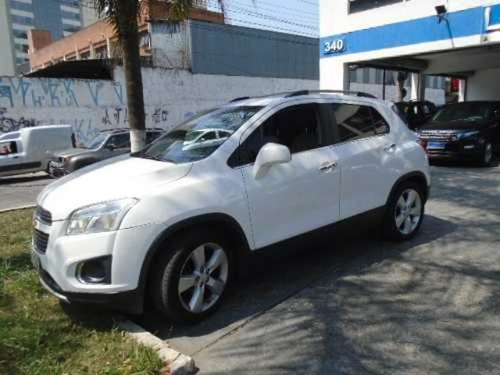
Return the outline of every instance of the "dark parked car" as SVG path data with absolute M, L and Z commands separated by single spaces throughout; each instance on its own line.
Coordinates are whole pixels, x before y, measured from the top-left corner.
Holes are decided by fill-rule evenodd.
M 49 174 L 53 177 L 59 177 L 96 162 L 126 153 L 130 152 L 130 146 L 129 129 L 114 129 L 102 131 L 85 147 L 75 148 L 59 152 L 53 155 L 52 159 L 49 163 Z M 146 143 L 150 143 L 163 133 L 163 129 L 147 129 Z
M 404 116 L 408 123 L 409 128 L 413 130 L 421 126 L 429 120 L 435 113 L 437 108 L 435 104 L 429 101 L 411 101 L 409 102 L 400 102 L 396 103 L 396 104 L 400 111 Z
M 478 102 L 464 102 L 446 105 L 440 108 L 428 123 L 422 126 L 418 131 L 421 144 L 427 151 L 429 158 L 437 158 L 474 160 L 485 166 L 491 163 L 493 152 L 500 150 L 500 102 L 476 101 Z

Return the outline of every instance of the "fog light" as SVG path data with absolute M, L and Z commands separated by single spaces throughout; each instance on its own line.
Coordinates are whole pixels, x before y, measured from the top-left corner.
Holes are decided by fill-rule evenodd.
M 77 266 L 76 277 L 81 283 L 90 284 L 110 284 L 111 280 L 111 256 L 106 256 L 92 259 L 82 262 Z

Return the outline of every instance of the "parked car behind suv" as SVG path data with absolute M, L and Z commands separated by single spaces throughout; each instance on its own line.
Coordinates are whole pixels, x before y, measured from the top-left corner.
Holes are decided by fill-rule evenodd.
M 159 138 L 141 152 L 116 158 L 71 174 L 50 185 L 39 195 L 35 218 L 32 259 L 40 274 L 41 283 L 58 298 L 71 302 L 101 303 L 133 313 L 141 313 L 144 296 L 149 296 L 160 311 L 173 320 L 188 321 L 199 320 L 217 308 L 232 280 L 237 263 L 245 253 L 283 245 L 312 232 L 363 214 L 381 218 L 383 234 L 394 240 L 407 240 L 417 233 L 422 222 L 430 181 L 427 158 L 414 133 L 408 129 L 392 104 L 362 96 L 302 91 L 294 93 L 239 100 L 211 110 L 180 125 Z M 229 134 L 222 142 L 199 142 L 195 148 L 187 141 L 208 128 Z
M 419 129 L 419 137 L 423 147 L 427 150 L 429 158 L 437 159 L 471 160 L 486 166 L 491 163 L 494 151 L 500 151 L 500 102 L 472 101 L 452 104 L 441 107 L 432 118 L 432 119 Z
M 85 146 L 64 150 L 54 153 L 48 165 L 49 174 L 53 177 L 58 177 L 62 176 L 89 165 L 112 157 L 130 152 L 130 144 L 129 129 L 112 129 L 102 131 Z M 164 132 L 162 129 L 147 129 L 146 141 L 147 145 Z
M 401 102 L 395 103 L 407 119 L 409 128 L 413 130 L 421 126 L 426 122 L 433 116 L 437 109 L 436 105 L 429 101 L 411 101 L 407 102 Z

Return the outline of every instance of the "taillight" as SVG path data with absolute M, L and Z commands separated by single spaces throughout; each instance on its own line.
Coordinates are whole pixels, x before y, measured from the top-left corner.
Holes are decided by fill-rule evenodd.
M 427 150 L 427 141 L 422 139 L 419 139 L 418 142 L 424 150 Z

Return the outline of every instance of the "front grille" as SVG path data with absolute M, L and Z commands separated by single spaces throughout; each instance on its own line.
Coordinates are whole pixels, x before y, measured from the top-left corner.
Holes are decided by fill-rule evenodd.
M 49 235 L 36 229 L 34 229 L 33 234 L 33 245 L 35 250 L 40 253 L 44 254 L 46 251 L 49 239 Z
M 50 212 L 44 209 L 40 206 L 37 206 L 35 212 L 35 217 L 42 223 L 47 225 L 51 225 L 52 223 L 52 216 Z
M 450 140 L 456 135 L 456 131 L 440 131 L 436 130 L 436 131 L 431 130 L 425 131 L 425 130 L 420 133 L 419 137 L 422 139 L 427 140 L 433 140 L 446 141 Z

